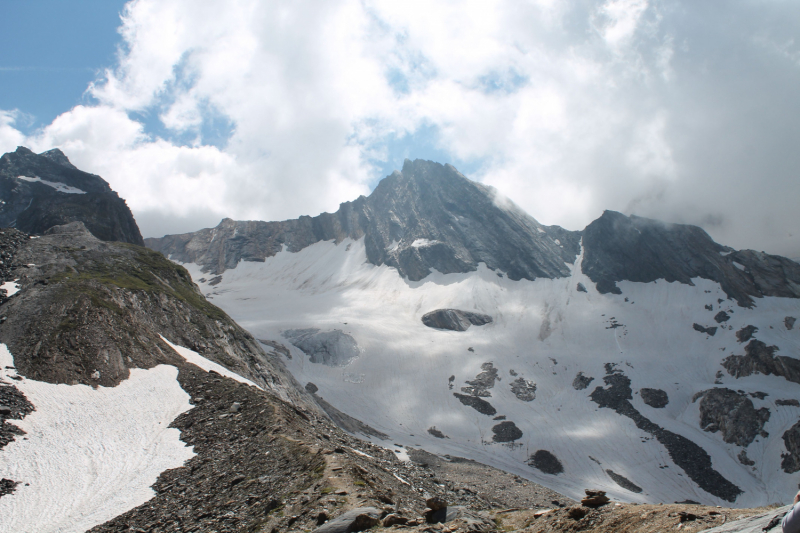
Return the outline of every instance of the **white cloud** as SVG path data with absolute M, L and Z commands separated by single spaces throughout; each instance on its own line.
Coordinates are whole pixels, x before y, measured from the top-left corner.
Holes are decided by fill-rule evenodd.
M 785 198 L 800 196 L 794 169 L 800 162 L 790 141 L 798 105 L 789 88 L 797 85 L 793 65 L 799 9 L 787 3 L 728 6 L 724 25 L 715 10 L 703 3 L 653 0 L 557 1 L 476 0 L 424 2 L 377 0 L 287 1 L 234 0 L 224 3 L 193 0 L 135 0 L 126 6 L 121 33 L 125 42 L 118 59 L 88 91 L 98 103 L 73 108 L 27 140 L 15 129 L 14 114 L 0 114 L 0 144 L 10 147 L 23 141 L 41 150 L 60 145 L 79 167 L 102 175 L 126 198 L 148 234 L 187 230 L 190 223 L 210 224 L 222 217 L 271 220 L 335 210 L 339 203 L 367 193 L 377 177 L 375 160 L 398 157 L 389 141 L 423 131 L 410 148 L 435 149 L 477 169 L 471 177 L 490 183 L 543 222 L 579 229 L 608 208 L 703 224 L 726 243 L 800 255 L 798 238 L 771 238 L 778 228 L 799 224 L 800 216 L 784 208 Z M 755 194 L 760 194 L 758 222 L 742 222 L 734 207 L 750 202 Z

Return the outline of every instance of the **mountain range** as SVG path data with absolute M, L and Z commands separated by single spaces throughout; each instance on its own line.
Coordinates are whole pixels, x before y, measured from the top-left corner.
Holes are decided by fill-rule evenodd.
M 422 530 L 446 500 L 451 531 L 491 531 L 504 519 L 530 531 L 562 531 L 562 522 L 604 532 L 625 508 L 577 506 L 586 489 L 601 490 L 617 501 L 637 504 L 628 519 L 645 530 L 689 514 L 710 527 L 735 516 L 714 506 L 751 508 L 791 499 L 800 467 L 800 323 L 800 265 L 786 258 L 717 244 L 702 229 L 607 211 L 580 232 L 542 224 L 492 189 L 468 179 L 451 166 L 416 159 L 382 180 L 370 195 L 342 204 L 336 213 L 276 222 L 224 220 L 215 228 L 143 241 L 129 208 L 102 178 L 79 171 L 58 149 L 37 155 L 22 147 L 0 159 L 0 269 L 6 294 L 0 306 L 0 517 L 0 531 L 286 531 L 290 530 L 353 531 L 391 522 Z M 556 508 L 535 524 L 522 508 Z

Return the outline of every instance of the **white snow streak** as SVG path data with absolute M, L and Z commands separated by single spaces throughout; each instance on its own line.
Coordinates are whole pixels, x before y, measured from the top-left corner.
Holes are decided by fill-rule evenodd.
M 256 387 L 260 389 L 262 388 L 253 382 L 202 356 L 196 352 L 184 347 L 173 344 L 162 336 L 159 337 L 187 361 L 197 366 L 206 371 L 214 371 L 219 374 L 233 379 L 241 383 Z
M 27 379 L 12 382 L 37 409 L 22 420 L 13 422 L 27 433 L 0 450 L 0 477 L 20 482 L 14 493 L 0 498 L 0 533 L 81 533 L 144 503 L 156 495 L 151 487 L 162 471 L 181 466 L 194 455 L 192 449 L 179 440 L 180 430 L 167 427 L 178 415 L 190 409 L 189 398 L 177 382 L 177 368 L 160 364 L 149 370 L 131 369 L 129 379 L 112 388 L 77 385 L 56 385 Z M 13 358 L 5 345 L 0 343 L 0 378 L 13 375 Z
M 34 177 L 18 176 L 18 179 L 29 182 L 38 182 L 48 186 L 55 189 L 59 192 L 70 194 L 87 194 L 83 190 L 58 182 L 53 182 L 42 179 L 38 177 Z

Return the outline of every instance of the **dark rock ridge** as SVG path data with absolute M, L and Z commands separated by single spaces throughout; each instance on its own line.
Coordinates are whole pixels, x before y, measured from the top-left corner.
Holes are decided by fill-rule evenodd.
M 753 297 L 772 296 L 800 298 L 800 264 L 785 258 L 751 250 L 736 251 L 713 241 L 705 231 L 696 226 L 666 223 L 636 216 L 629 217 L 613 211 L 605 211 L 601 217 L 588 225 L 582 232 L 584 252 L 582 270 L 597 286 L 598 292 L 622 294 L 616 283 L 623 280 L 646 283 L 662 279 L 667 281 L 693 285 L 692 278 L 702 278 L 718 282 L 727 295 L 746 308 L 753 305 Z
M 726 388 L 715 388 L 698 393 L 692 401 L 702 398 L 699 405 L 700 415 L 700 426 L 704 431 L 713 432 L 721 432 L 724 441 L 744 447 L 749 446 L 758 435 L 766 436 L 763 429 L 765 424 L 770 419 L 770 410 L 764 407 L 756 410 L 751 400 L 743 393 Z
M 742 491 L 713 468 L 710 456 L 703 448 L 685 437 L 666 430 L 643 416 L 630 402 L 632 398 L 631 394 L 630 379 L 621 372 L 612 368 L 610 373 L 603 378 L 607 388 L 597 387 L 589 397 L 602 408 L 609 408 L 631 419 L 639 429 L 653 435 L 667 450 L 674 463 L 678 466 L 704 491 L 732 503 Z
M 394 266 L 403 277 L 416 281 L 424 278 L 434 269 L 443 273 L 475 271 L 481 262 L 491 269 L 505 272 L 511 280 L 564 277 L 571 272 L 565 263 L 573 263 L 578 253 L 580 234 L 555 226 L 544 226 L 509 202 L 499 202 L 493 189 L 468 180 L 453 167 L 423 160 L 406 160 L 402 170 L 383 179 L 369 196 L 341 204 L 337 212 L 279 222 L 241 222 L 225 219 L 217 227 L 186 234 L 147 240 L 147 245 L 179 261 L 197 263 L 213 274 L 219 274 L 243 261 L 263 261 L 279 252 L 285 244 L 287 251 L 296 252 L 319 241 L 332 240 L 338 243 L 346 238 L 365 239 L 367 259 L 371 264 Z
M 664 408 L 669 402 L 667 393 L 661 389 L 647 388 L 642 388 L 640 391 L 640 395 L 645 404 L 654 408 Z
M 355 340 L 352 336 L 337 329 L 324 331 L 314 328 L 287 330 L 282 332 L 282 335 L 306 354 L 312 363 L 324 364 L 328 366 L 338 367 L 345 366 L 360 354 L 360 350 Z
M 778 406 L 787 406 L 800 407 L 800 402 L 796 399 L 779 399 L 774 402 Z
M 788 430 L 782 436 L 787 453 L 782 454 L 782 461 L 781 466 L 785 473 L 794 473 L 800 470 L 800 420 Z
M 554 454 L 547 450 L 540 449 L 530 456 L 527 464 L 545 473 L 552 475 L 556 475 L 563 473 L 564 469 L 562 464 L 558 458 Z
M 731 355 L 723 360 L 722 365 L 730 375 L 737 378 L 744 377 L 757 373 L 780 376 L 791 382 L 800 383 L 800 360 L 787 356 L 773 355 L 780 349 L 776 346 L 768 346 L 761 341 L 753 338 L 745 347 L 745 355 Z
M 42 234 L 51 227 L 78 221 L 82 222 L 93 235 L 102 240 L 125 242 L 144 246 L 144 242 L 131 212 L 124 200 L 100 177 L 77 169 L 60 150 L 54 149 L 37 155 L 25 147 L 18 147 L 16 151 L 4 154 L 0 159 L 0 227 L 14 227 L 29 234 Z
M 625 477 L 609 469 L 606 469 L 606 472 L 612 479 L 616 483 L 621 487 L 629 491 L 636 493 L 641 493 L 643 489 Z
M 217 275 L 243 261 L 263 261 L 284 249 L 294 253 L 323 240 L 339 243 L 347 238 L 364 240 L 368 263 L 395 267 L 402 277 L 418 282 L 434 270 L 443 273 L 474 272 L 480 262 L 513 280 L 566 277 L 583 243 L 584 254 L 581 269 L 597 286 L 598 292 L 619 294 L 618 281 L 652 282 L 660 279 L 692 285 L 693 277 L 717 281 L 728 296 L 743 306 L 753 306 L 753 298 L 765 296 L 800 297 L 800 264 L 785 258 L 749 250 L 737 251 L 714 242 L 707 233 L 697 226 L 674 224 L 608 211 L 580 232 L 541 224 L 508 201 L 500 201 L 492 188 L 470 181 L 451 166 L 420 160 L 406 160 L 402 170 L 384 178 L 370 195 L 340 205 L 338 212 L 277 222 L 223 220 L 218 226 L 190 233 L 146 240 L 146 245 L 180 262 L 200 264 L 205 272 Z M 587 289 L 579 283 L 576 290 Z
M 489 315 L 453 309 L 439 309 L 423 315 L 422 320 L 423 324 L 434 329 L 442 329 L 456 331 L 465 331 L 472 325 L 480 326 L 491 323 L 493 320 Z

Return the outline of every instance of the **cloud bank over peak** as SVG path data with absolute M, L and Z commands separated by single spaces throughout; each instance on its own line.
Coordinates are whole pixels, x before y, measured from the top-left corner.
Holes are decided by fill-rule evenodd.
M 800 237 L 790 229 L 800 224 L 792 199 L 800 198 L 799 156 L 795 148 L 800 107 L 794 93 L 800 78 L 800 6 L 779 2 L 735 2 L 723 8 L 706 3 L 650 0 L 405 2 L 340 0 L 331 2 L 234 0 L 221 5 L 215 2 L 134 0 L 125 7 L 120 31 L 123 41 L 117 60 L 87 90 L 93 102 L 66 111 L 49 125 L 27 138 L 16 129 L 14 112 L 0 112 L 0 147 L 5 151 L 24 143 L 39 151 L 60 146 L 79 167 L 102 175 L 127 199 L 146 235 L 188 231 L 214 224 L 222 217 L 274 220 L 335 210 L 339 203 L 366 193 L 406 157 L 426 157 L 453 164 L 472 178 L 493 186 L 541 221 L 578 230 L 607 208 L 704 226 L 718 241 L 800 257 Z

